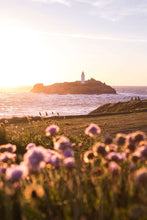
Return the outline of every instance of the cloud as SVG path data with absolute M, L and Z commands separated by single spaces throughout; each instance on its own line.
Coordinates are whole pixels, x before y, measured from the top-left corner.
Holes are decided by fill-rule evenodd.
M 70 0 L 31 0 L 34 2 L 39 2 L 47 4 L 52 4 L 57 3 L 62 4 L 69 7 L 71 6 L 71 4 Z
M 131 37 L 125 38 L 121 38 L 113 36 L 108 36 L 106 37 L 102 35 L 96 36 L 98 35 L 93 35 L 77 34 L 62 33 L 52 32 L 37 32 L 37 33 L 42 35 L 46 35 L 50 37 L 55 37 L 72 38 L 84 39 L 91 40 L 98 40 L 111 41 L 115 41 L 130 42 L 134 43 L 138 42 L 143 43 L 147 43 L 147 39 L 145 38 L 139 38 Z
M 89 14 L 94 15 L 103 19 L 111 20 L 112 21 L 116 21 L 124 18 L 130 16 L 138 16 L 142 15 L 147 16 L 147 0 L 31 0 L 34 1 L 48 4 L 52 4 L 56 3 L 64 5 L 68 7 L 73 7 L 71 6 L 76 5 L 77 9 L 80 3 L 84 5 L 83 10 L 85 10 L 85 6 L 89 13 Z
M 147 1 L 145 0 L 132 0 L 134 1 L 128 0 L 75 0 L 78 2 L 84 3 L 89 5 L 90 10 L 90 14 L 95 15 L 102 18 L 113 21 L 119 20 L 129 16 L 132 16 L 147 15 Z

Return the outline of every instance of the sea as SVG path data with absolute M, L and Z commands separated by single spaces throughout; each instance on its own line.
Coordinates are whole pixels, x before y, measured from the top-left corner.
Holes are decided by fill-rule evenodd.
M 14 117 L 35 116 L 40 116 L 38 115 L 47 116 L 54 116 L 58 115 L 62 116 L 73 115 L 82 115 L 87 114 L 102 105 L 106 103 L 112 103 L 120 101 L 127 101 L 139 96 L 141 100 L 147 100 L 147 86 L 141 86 L 143 87 L 137 86 L 111 86 L 117 90 L 117 94 L 113 94 L 91 95 L 80 95 L 82 94 L 75 95 L 69 94 L 65 95 L 61 95 L 55 94 L 51 95 L 40 93 L 30 93 L 30 87 L 24 87 L 18 90 L 13 89 L 10 91 L 4 89 L 0 89 L 0 118 L 6 118 L 6 119 Z

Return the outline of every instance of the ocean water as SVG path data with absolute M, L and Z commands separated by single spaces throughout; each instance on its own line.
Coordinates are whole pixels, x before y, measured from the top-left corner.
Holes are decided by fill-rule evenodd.
M 87 114 L 101 105 L 108 103 L 116 102 L 121 101 L 127 101 L 131 99 L 131 97 L 135 97 L 139 96 L 141 100 L 147 100 L 147 87 L 128 87 L 130 86 L 125 87 L 121 86 L 121 87 L 114 86 L 118 94 L 89 95 L 73 95 L 69 94 L 65 95 L 58 95 L 56 94 L 52 95 L 32 93 L 29 92 L 28 88 L 20 92 L 13 91 L 9 92 L 4 91 L 4 90 L 0 92 L 0 118 L 6 118 L 28 116 L 39 116 L 39 111 L 44 117 L 47 111 L 48 116 L 53 116 L 58 114 L 63 116 L 64 115 L 80 115 Z

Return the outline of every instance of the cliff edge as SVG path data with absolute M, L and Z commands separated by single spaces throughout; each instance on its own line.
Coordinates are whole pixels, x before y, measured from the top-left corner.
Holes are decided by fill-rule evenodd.
M 68 94 L 116 94 L 116 90 L 114 89 L 110 86 L 106 85 L 106 84 L 99 81 L 96 81 L 95 79 L 91 79 L 84 82 L 86 83 L 82 84 L 80 81 L 70 82 L 58 83 L 51 85 L 45 86 L 42 84 L 35 84 L 31 90 L 31 92 L 36 93 L 54 94 L 59 94 L 63 95 Z

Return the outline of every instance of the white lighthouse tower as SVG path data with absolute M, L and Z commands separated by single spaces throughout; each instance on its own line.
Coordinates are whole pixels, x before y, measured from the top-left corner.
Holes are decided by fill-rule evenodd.
M 85 76 L 84 72 L 82 72 L 81 77 L 81 83 L 84 84 L 85 82 Z

